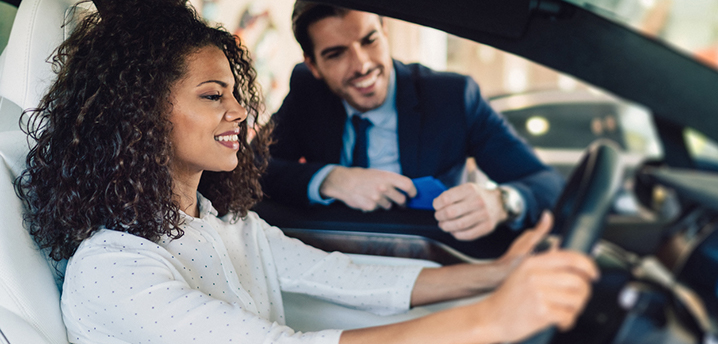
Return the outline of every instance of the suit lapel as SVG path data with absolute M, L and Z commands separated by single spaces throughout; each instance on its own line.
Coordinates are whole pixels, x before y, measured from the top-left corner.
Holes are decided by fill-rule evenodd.
M 346 112 L 340 98 L 331 92 L 324 81 L 315 79 L 311 76 L 311 82 L 305 85 L 315 92 L 309 99 L 316 99 L 317 104 L 311 104 L 305 103 L 306 110 L 301 112 L 305 117 L 302 123 L 302 128 L 297 130 L 304 130 L 304 142 L 310 142 L 312 147 L 307 149 L 308 152 L 313 152 L 313 156 L 306 158 L 310 161 L 317 161 L 325 163 L 340 163 L 342 148 L 343 150 L 343 136 L 346 117 Z
M 419 170 L 418 164 L 421 122 L 421 114 L 418 110 L 419 101 L 415 82 L 410 69 L 406 65 L 394 60 L 394 66 L 396 74 L 396 103 L 398 118 L 398 134 L 400 161 L 403 175 L 413 178 L 421 177 L 417 175 Z
M 335 96 L 331 97 L 327 97 L 327 99 L 333 99 L 328 104 L 330 116 L 326 116 L 327 123 L 320 123 L 316 128 L 322 128 L 323 133 L 319 133 L 318 137 L 323 137 L 327 140 L 325 142 L 327 149 L 324 151 L 326 155 L 322 161 L 329 161 L 336 164 L 340 163 L 343 146 L 343 136 L 346 119 L 346 112 L 344 107 L 338 97 Z

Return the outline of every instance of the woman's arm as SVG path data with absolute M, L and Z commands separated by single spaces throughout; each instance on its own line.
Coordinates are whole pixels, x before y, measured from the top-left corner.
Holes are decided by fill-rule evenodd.
M 591 259 L 581 253 L 554 250 L 525 259 L 494 293 L 481 302 L 434 313 L 425 317 L 402 323 L 370 328 L 344 331 L 341 336 L 340 344 L 372 343 L 483 343 L 512 342 L 521 340 L 550 325 L 555 325 L 564 330 L 570 328 L 587 301 L 590 294 L 590 283 L 598 277 L 598 271 Z
M 526 231 L 513 242 L 511 246 L 503 256 L 493 262 L 482 264 L 460 264 L 437 268 L 424 268 L 418 277 L 412 292 L 411 305 L 416 306 L 477 295 L 495 289 L 518 265 L 521 261 L 531 253 L 536 245 L 545 237 L 552 227 L 552 219 L 549 213 L 545 213 L 535 228 Z

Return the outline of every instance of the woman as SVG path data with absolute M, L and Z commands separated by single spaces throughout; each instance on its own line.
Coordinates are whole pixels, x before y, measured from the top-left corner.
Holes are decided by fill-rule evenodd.
M 491 264 L 454 266 L 434 269 L 353 265 L 345 255 L 319 251 L 287 237 L 248 210 L 261 196 L 258 179 L 267 163 L 268 131 L 249 128 L 260 112 L 260 101 L 247 50 L 225 30 L 208 27 L 180 0 L 136 0 L 85 18 L 59 48 L 54 63 L 59 76 L 32 115 L 28 131 L 37 142 L 27 158 L 28 168 L 18 180 L 17 190 L 28 206 L 28 226 L 38 242 L 56 260 L 69 258 L 63 287 L 62 310 L 70 341 L 80 343 L 204 342 L 347 343 L 375 342 L 388 343 L 452 342 L 485 343 L 520 339 L 550 324 L 569 328 L 588 297 L 590 282 L 598 273 L 588 258 L 575 253 L 555 251 L 523 259 L 551 227 L 547 215 L 538 228 L 522 236 L 502 258 Z M 502 285 L 483 302 L 439 312 L 418 320 L 375 328 L 296 333 L 284 324 L 281 290 L 304 293 L 352 307 L 385 314 L 403 311 L 412 306 L 479 294 Z M 250 130 L 257 131 L 251 147 L 246 139 Z

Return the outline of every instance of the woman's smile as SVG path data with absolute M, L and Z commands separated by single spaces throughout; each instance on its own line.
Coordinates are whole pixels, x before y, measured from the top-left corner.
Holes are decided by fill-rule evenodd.
M 216 136 L 214 136 L 214 140 L 220 144 L 226 147 L 230 148 L 234 150 L 239 150 L 239 135 L 241 129 L 237 128 L 233 130 L 226 132 Z

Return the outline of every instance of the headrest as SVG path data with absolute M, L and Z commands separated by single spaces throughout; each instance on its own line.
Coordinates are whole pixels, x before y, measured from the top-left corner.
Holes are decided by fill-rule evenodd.
M 0 82 L 0 96 L 8 99 L 23 109 L 31 108 L 36 106 L 48 88 L 54 77 L 48 58 L 52 55 L 53 51 L 62 41 L 66 35 L 63 25 L 71 7 L 80 0 L 23 0 L 18 9 L 7 45 L 3 53 L 5 59 L 4 64 L 0 65 L 2 78 Z

